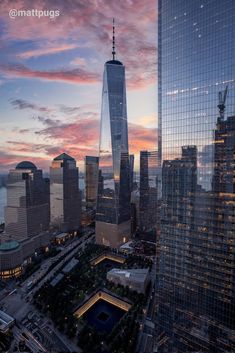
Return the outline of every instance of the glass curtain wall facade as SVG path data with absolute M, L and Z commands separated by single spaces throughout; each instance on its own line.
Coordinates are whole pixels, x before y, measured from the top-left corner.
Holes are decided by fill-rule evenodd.
M 18 164 L 15 169 L 10 170 L 7 181 L 7 205 L 5 208 L 6 235 L 14 240 L 21 241 L 39 234 L 44 231 L 48 230 L 50 218 L 50 201 L 49 180 L 43 178 L 42 170 L 39 170 L 32 162 L 24 161 Z
M 157 221 L 157 211 L 156 213 L 158 201 L 157 190 L 157 169 L 158 165 L 157 162 L 158 160 L 157 151 L 140 151 L 140 190 L 139 207 L 140 231 L 148 231 L 156 227 Z
M 96 240 L 99 243 L 116 247 L 126 241 L 130 235 L 130 176 L 127 121 L 126 97 L 125 74 L 125 68 L 121 62 L 116 60 L 112 60 L 105 63 L 103 79 L 102 105 L 101 118 L 99 156 L 99 181 L 96 220 Z
M 86 208 L 95 210 L 96 208 L 97 199 L 98 179 L 99 158 L 94 156 L 86 156 L 85 159 L 85 186 L 86 204 Z
M 159 0 L 158 60 L 159 128 L 159 156 L 162 166 L 162 197 L 160 251 L 160 270 L 158 280 L 157 344 L 159 352 L 235 352 L 235 188 L 235 77 L 234 65 L 235 51 L 235 2 L 231 0 L 220 1 L 216 0 Z M 226 86 L 228 93 L 225 101 Z
M 81 198 L 79 190 L 79 171 L 76 165 L 75 159 L 65 153 L 64 153 L 53 159 L 50 169 L 50 195 L 51 217 L 51 225 L 59 230 L 64 232 L 71 231 L 76 231 L 80 228 L 81 218 Z

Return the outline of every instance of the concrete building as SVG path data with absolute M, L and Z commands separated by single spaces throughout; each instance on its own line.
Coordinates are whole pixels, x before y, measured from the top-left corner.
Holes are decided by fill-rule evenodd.
M 35 236 L 24 240 L 19 242 L 14 240 L 5 239 L 0 246 L 0 279 L 9 279 L 13 277 L 18 277 L 23 273 L 24 267 L 27 263 L 31 262 L 31 258 L 37 250 L 42 249 L 46 249 L 51 240 L 52 235 L 48 232 L 43 232 Z
M 50 168 L 50 195 L 51 217 L 51 225 L 56 228 L 64 232 L 71 231 L 75 231 L 80 228 L 81 218 L 81 196 L 79 190 L 79 177 L 78 170 L 75 159 L 71 157 L 65 153 L 55 157 Z
M 116 284 L 117 285 L 119 284 L 123 286 L 128 286 L 130 290 L 136 291 L 139 293 L 145 293 L 148 285 L 150 281 L 149 269 L 130 269 L 126 270 L 118 269 L 115 268 L 107 272 L 107 280 Z

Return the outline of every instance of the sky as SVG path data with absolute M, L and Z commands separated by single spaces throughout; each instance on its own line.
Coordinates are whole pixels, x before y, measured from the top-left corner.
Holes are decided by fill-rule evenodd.
M 153 0 L 82 0 L 1 0 L 0 5 L 0 139 L 0 172 L 6 172 L 22 160 L 29 160 L 35 163 L 37 167 L 47 171 L 53 158 L 64 151 L 76 159 L 81 170 L 83 169 L 85 155 L 98 155 L 100 114 L 101 108 L 102 78 L 104 63 L 111 58 L 112 46 L 112 18 L 115 17 L 116 29 L 116 45 L 117 59 L 123 62 L 126 68 L 128 127 L 130 153 L 134 153 L 137 161 L 139 151 L 143 149 L 152 150 L 157 148 L 157 80 L 156 76 L 157 64 L 157 2 Z M 20 10 L 42 10 L 59 11 L 59 16 L 52 18 L 45 16 L 19 16 L 13 19 L 8 16 L 11 9 Z

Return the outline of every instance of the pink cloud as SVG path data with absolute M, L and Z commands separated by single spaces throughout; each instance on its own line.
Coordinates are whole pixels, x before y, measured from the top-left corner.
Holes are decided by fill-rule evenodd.
M 29 58 L 55 54 L 70 50 L 74 49 L 78 46 L 74 44 L 65 44 L 55 47 L 49 47 L 45 48 L 45 47 L 28 51 L 22 52 L 16 56 L 22 59 L 29 59 Z
M 34 50 L 40 54 L 42 49 L 42 45 L 45 41 L 67 41 L 69 46 L 75 39 L 78 46 L 84 46 L 90 50 L 89 59 L 95 58 L 98 64 L 95 69 L 101 74 L 104 61 L 110 59 L 111 55 L 112 17 L 115 16 L 116 22 L 116 44 L 117 58 L 125 64 L 127 71 L 127 81 L 129 89 L 141 89 L 151 84 L 156 81 L 156 59 L 157 53 L 156 49 L 157 35 L 157 4 L 155 0 L 141 0 L 116 2 L 116 0 L 104 1 L 106 0 L 93 0 L 81 1 L 67 0 L 66 2 L 58 0 L 51 0 L 50 4 L 42 0 L 33 0 L 34 8 L 41 9 L 60 9 L 60 16 L 54 20 L 47 18 L 41 18 L 40 19 L 30 17 L 24 18 L 9 19 L 8 14 L 9 9 L 12 8 L 12 1 L 6 0 L 0 4 L 0 13 L 5 23 L 3 35 L 7 46 L 9 41 L 18 39 L 29 40 L 33 38 L 40 46 Z M 26 9 L 32 7 L 32 2 L 29 0 L 14 1 L 16 9 Z M 40 74 L 37 70 L 35 74 L 25 73 L 28 77 L 47 78 L 51 79 L 52 75 L 45 73 Z M 60 71 L 57 80 L 61 80 Z M 81 67 L 81 62 L 79 59 L 77 63 Z M 76 64 L 76 57 L 74 57 L 74 64 Z M 32 51 L 28 55 L 33 55 Z
M 29 78 L 37 78 L 42 80 L 57 81 L 78 84 L 86 84 L 95 83 L 99 81 L 100 77 L 98 74 L 80 69 L 67 70 L 53 71 L 47 71 L 33 70 L 23 65 L 19 64 L 14 65 L 13 63 L 8 65 L 0 65 L 0 71 L 6 76 L 12 77 Z

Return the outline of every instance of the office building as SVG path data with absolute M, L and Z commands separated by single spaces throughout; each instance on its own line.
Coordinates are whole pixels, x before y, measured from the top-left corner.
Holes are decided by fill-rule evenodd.
M 15 169 L 10 170 L 7 182 L 7 205 L 5 208 L 5 231 L 7 236 L 17 241 L 21 241 L 39 234 L 44 231 L 48 230 L 50 217 L 49 194 L 49 181 L 43 178 L 42 170 L 39 170 L 32 162 L 24 161 L 17 165 Z
M 235 304 L 234 255 L 235 229 L 234 216 L 235 212 L 234 177 L 234 136 L 235 88 L 234 66 L 235 44 L 233 39 L 235 32 L 235 2 L 231 0 L 220 1 L 176 0 L 159 0 L 158 39 L 159 149 L 159 155 L 162 165 L 162 203 L 160 245 L 160 257 L 157 295 L 158 299 L 158 308 L 156 321 L 157 329 L 156 341 L 158 352 L 234 352 Z M 227 85 L 229 94 L 226 101 Z
M 157 222 L 157 213 L 156 211 L 158 206 L 157 193 L 157 162 L 158 160 L 157 151 L 140 151 L 140 177 L 139 200 L 139 227 L 141 231 L 148 231 L 152 229 L 156 226 Z
M 56 228 L 63 232 L 73 231 L 77 231 L 80 227 L 81 217 L 81 196 L 79 190 L 79 174 L 75 159 L 65 153 L 55 157 L 50 168 L 50 194 L 51 216 L 51 225 Z
M 100 136 L 99 157 L 99 176 L 98 195 L 96 217 L 96 239 L 97 243 L 107 245 L 113 247 L 117 247 L 129 240 L 131 231 L 130 210 L 130 176 L 127 121 L 126 97 L 125 68 L 123 64 L 115 58 L 115 44 L 113 44 L 113 59 L 106 62 L 104 67 L 102 99 Z
M 134 188 L 134 156 L 132 153 L 130 156 L 129 154 L 129 158 L 130 172 L 130 191 L 132 192 Z
M 47 247 L 51 239 L 51 235 L 48 230 L 50 218 L 50 203 L 49 180 L 43 178 L 42 171 L 38 169 L 34 164 L 28 161 L 23 161 L 18 164 L 15 169 L 10 170 L 7 181 L 7 205 L 5 208 L 5 219 L 6 223 L 5 232 L 1 235 L 0 254 L 0 278 L 5 280 L 13 277 L 17 277 L 21 275 L 26 265 L 31 262 L 33 256 L 35 256 L 35 251 L 44 251 Z
M 98 182 L 99 162 L 99 158 L 94 156 L 86 156 L 85 159 L 85 190 L 86 204 L 86 208 L 91 209 L 96 209 L 97 198 Z

